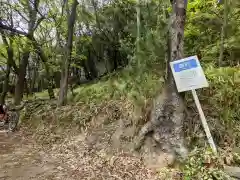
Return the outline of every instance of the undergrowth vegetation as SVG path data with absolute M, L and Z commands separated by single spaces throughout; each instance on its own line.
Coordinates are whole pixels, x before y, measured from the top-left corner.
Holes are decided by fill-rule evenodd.
M 178 176 L 186 180 L 197 179 L 231 179 L 224 171 L 224 167 L 228 165 L 240 166 L 240 99 L 240 69 L 239 65 L 240 49 L 240 15 L 240 5 L 238 1 L 195 0 L 187 1 L 174 0 L 169 1 L 159 0 L 144 1 L 124 0 L 87 0 L 58 1 L 33 0 L 17 1 L 11 1 L 3 0 L 0 10 L 1 15 L 0 22 L 1 30 L 0 34 L 1 96 L 1 104 L 5 104 L 5 100 L 13 100 L 16 106 L 26 100 L 27 104 L 21 114 L 21 127 L 23 131 L 29 133 L 38 144 L 51 148 L 55 145 L 63 145 L 71 155 L 75 151 L 68 147 L 70 144 L 75 146 L 75 142 L 65 143 L 72 137 L 81 136 L 79 144 L 89 140 L 91 148 L 96 152 L 114 145 L 111 150 L 115 149 L 123 151 L 123 145 L 130 152 L 135 137 L 140 136 L 139 131 L 151 115 L 156 122 L 149 122 L 152 126 L 146 135 L 146 139 L 152 136 L 151 146 L 160 151 L 165 142 L 160 139 L 157 144 L 157 135 L 164 137 L 167 131 L 175 131 L 166 141 L 174 142 L 172 137 L 180 137 L 180 124 L 184 123 L 183 129 L 187 147 L 190 152 L 188 158 L 167 168 L 165 180 L 174 179 L 170 174 L 177 171 Z M 197 55 L 201 63 L 209 83 L 209 87 L 197 90 L 202 107 L 219 153 L 214 155 L 209 149 L 209 145 L 201 123 L 197 109 L 190 92 L 185 93 L 185 104 L 175 103 L 181 98 L 167 92 L 163 103 L 157 98 L 169 80 L 173 82 L 168 70 L 169 62 L 183 58 L 183 53 L 185 57 Z M 178 107 L 185 110 L 186 117 L 182 118 L 182 112 L 178 114 Z M 89 149 L 85 149 L 89 154 L 90 166 L 93 156 Z M 149 113 L 161 111 L 161 115 L 154 115 Z M 153 103 L 154 100 L 159 101 L 160 107 Z M 72 160 L 79 161 L 72 155 Z M 154 155 L 153 151 L 145 153 Z M 119 171 L 123 178 L 125 173 Z M 177 93 L 172 85 L 171 90 Z M 65 157 L 65 151 L 60 155 Z M 112 168 L 118 171 L 118 166 Z M 135 177 L 131 173 L 128 177 Z M 132 165 L 127 165 L 124 170 Z M 162 170 L 158 174 L 164 174 Z M 175 141 L 181 142 L 179 138 Z M 100 162 L 104 165 L 105 161 Z
M 225 165 L 235 165 L 239 167 L 240 151 L 234 148 L 239 147 L 240 137 L 240 105 L 239 100 L 240 100 L 239 77 L 239 67 L 228 67 L 216 68 L 210 65 L 207 65 L 205 71 L 209 84 L 209 88 L 206 88 L 199 90 L 199 96 L 215 142 L 219 147 L 218 155 L 214 155 L 211 150 L 205 149 L 208 145 L 198 116 L 193 116 L 190 123 L 195 124 L 192 126 L 188 126 L 188 130 L 189 134 L 187 134 L 190 139 L 190 147 L 194 149 L 190 154 L 188 159 L 185 163 L 182 168 L 185 180 L 196 179 L 210 179 L 227 180 L 232 178 L 223 171 Z M 188 104 L 194 104 L 190 94 L 188 94 Z M 197 113 L 196 109 L 194 113 Z
M 229 180 L 232 178 L 224 172 L 223 169 L 226 163 L 229 165 L 229 164 L 238 162 L 240 157 L 236 152 L 232 157 L 232 153 L 230 154 L 226 153 L 227 151 L 223 152 L 219 152 L 218 156 L 214 154 L 210 150 L 202 148 L 203 149 L 196 149 L 191 152 L 186 162 L 185 163 L 182 167 L 182 171 L 184 172 L 184 179 L 187 180 L 196 179 L 211 180 L 215 179 L 220 180 Z
M 214 68 L 210 66 L 206 71 L 207 76 L 209 81 L 210 87 L 202 90 L 201 98 L 206 105 L 206 111 L 208 116 L 213 118 L 215 122 L 213 124 L 213 129 L 217 129 L 220 133 L 220 137 L 218 137 L 219 141 L 221 140 L 222 146 L 225 143 L 232 146 L 239 146 L 240 136 L 240 92 L 239 85 L 240 85 L 238 77 L 239 77 L 239 67 Z
M 129 121 L 137 114 L 133 111 L 137 107 L 141 109 L 147 101 L 151 101 L 155 94 L 160 91 L 163 84 L 162 74 L 158 73 L 156 69 L 145 68 L 137 77 L 133 71 L 126 68 L 125 70 L 113 73 L 110 75 L 101 79 L 97 83 L 83 85 L 75 89 L 73 95 L 70 91 L 68 97 L 71 103 L 64 107 L 58 108 L 54 102 L 34 101 L 28 108 L 24 117 L 24 124 L 34 130 L 34 135 L 38 142 L 46 144 L 61 142 L 62 136 L 68 136 L 73 133 L 116 122 L 123 117 Z M 237 67 L 218 68 L 208 65 L 205 70 L 209 84 L 209 88 L 198 90 L 200 99 L 216 143 L 219 145 L 220 155 L 216 156 L 206 149 L 208 145 L 198 116 L 193 119 L 193 126 L 188 126 L 187 135 L 190 139 L 189 149 L 194 149 L 190 154 L 189 158 L 183 164 L 178 171 L 182 173 L 185 179 L 229 179 L 229 176 L 224 173 L 223 168 L 225 164 L 230 165 L 232 164 L 239 165 L 240 159 L 239 152 L 232 150 L 238 146 L 240 134 L 239 105 L 239 96 L 240 94 L 238 76 L 239 71 Z M 190 94 L 187 94 L 187 105 L 191 104 L 192 108 L 196 109 Z M 138 119 L 142 115 L 140 111 Z
M 110 103 L 113 101 L 130 102 L 135 106 L 142 107 L 146 101 L 150 101 L 159 92 L 160 92 L 164 82 L 162 75 L 156 69 L 146 68 L 140 74 L 129 69 L 126 68 L 125 70 L 113 73 L 110 75 L 99 80 L 98 82 L 90 84 L 82 85 L 74 90 L 74 95 L 70 91 L 68 97 L 71 101 L 70 105 L 64 108 L 73 107 L 80 108 L 77 113 L 81 113 L 76 118 L 72 117 L 66 118 L 58 117 L 58 119 L 63 119 L 67 121 L 82 123 L 84 124 L 88 118 L 82 115 L 87 113 L 89 117 L 92 113 L 91 109 L 95 109 L 99 106 Z M 210 87 L 199 90 L 200 95 L 200 99 L 207 117 L 209 117 L 210 123 L 214 132 L 214 129 L 217 128 L 218 134 L 222 137 L 216 137 L 223 141 L 225 137 L 230 132 L 234 137 L 236 141 L 232 142 L 234 145 L 239 137 L 240 111 L 240 102 L 239 104 L 240 95 L 239 82 L 237 78 L 239 71 L 237 67 L 221 68 L 215 68 L 209 65 L 206 69 L 206 73 Z M 39 114 L 43 113 L 49 113 L 48 108 L 56 107 L 57 106 L 42 102 L 46 109 L 47 110 L 39 109 Z M 61 112 L 66 116 L 72 116 L 72 114 L 76 114 L 73 109 Z M 187 94 L 188 104 L 195 108 L 190 94 Z M 38 96 L 42 96 L 39 93 Z M 37 105 L 40 102 L 36 102 Z M 85 110 L 79 110 L 83 108 Z
M 88 85 L 84 85 L 79 87 L 74 90 L 75 95 L 69 94 L 69 99 L 73 102 L 81 102 L 89 104 L 90 103 L 97 103 L 102 102 L 107 100 L 118 99 L 124 99 L 126 98 L 138 104 L 142 104 L 146 99 L 151 98 L 155 95 L 157 91 L 161 91 L 163 84 L 164 80 L 162 77 L 162 73 L 158 72 L 156 68 L 146 68 L 139 73 L 131 68 L 127 68 L 122 71 L 113 73 L 104 78 L 98 82 L 94 84 Z

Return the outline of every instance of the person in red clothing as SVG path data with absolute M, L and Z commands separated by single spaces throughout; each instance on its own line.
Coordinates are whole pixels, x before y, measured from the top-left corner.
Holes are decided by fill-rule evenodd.
M 7 119 L 6 106 L 1 104 L 0 107 L 0 121 L 6 121 Z

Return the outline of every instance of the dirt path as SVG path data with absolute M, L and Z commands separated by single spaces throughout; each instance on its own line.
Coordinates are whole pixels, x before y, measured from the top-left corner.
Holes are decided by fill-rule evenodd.
M 145 167 L 141 159 L 130 154 L 123 153 L 109 154 L 103 149 L 95 148 L 92 145 L 90 149 L 86 144 L 84 135 L 77 136 L 67 139 L 63 143 L 52 145 L 50 149 L 45 149 L 35 143 L 20 132 L 9 135 L 3 132 L 0 132 L 0 180 L 58 180 L 101 180 L 105 179 L 112 180 L 150 180 L 159 179 L 155 173 Z
M 4 180 L 39 179 L 46 179 L 46 177 L 50 177 L 55 171 L 55 164 L 47 159 L 47 155 L 43 152 L 39 151 L 39 149 L 34 146 L 34 143 L 24 137 L 22 133 L 20 132 L 12 134 L 8 134 L 2 130 L 0 133 L 0 180 Z
M 35 131 L 35 135 L 27 135 L 27 129 L 8 135 L 0 130 L 0 180 L 159 180 L 171 180 L 180 179 L 160 174 L 146 167 L 143 161 L 143 157 L 130 153 L 132 139 L 134 134 L 134 130 L 130 123 L 133 119 L 130 115 L 132 111 L 132 107 L 131 103 L 125 102 L 112 101 L 107 104 L 103 104 L 100 106 L 87 107 L 83 106 L 69 106 L 59 109 L 52 109 L 44 105 L 49 103 L 43 103 L 43 105 L 33 112 L 29 110 L 32 114 L 42 114 L 40 119 L 45 118 L 45 123 L 39 125 Z M 84 128 L 78 129 L 71 125 L 70 129 L 60 127 L 54 123 L 60 114 L 67 120 L 70 118 L 79 121 L 79 117 Z M 30 118 L 33 120 L 40 118 L 37 115 Z M 77 112 L 88 112 L 85 114 Z

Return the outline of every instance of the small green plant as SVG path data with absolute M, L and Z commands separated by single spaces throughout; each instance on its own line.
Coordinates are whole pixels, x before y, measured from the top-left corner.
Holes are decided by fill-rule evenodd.
M 183 165 L 184 180 L 200 179 L 203 180 L 215 180 L 213 179 L 222 180 L 229 180 L 232 178 L 223 172 L 223 168 L 224 162 L 221 158 L 221 156 L 217 156 L 213 154 L 210 150 L 198 149 L 191 153 L 184 166 Z

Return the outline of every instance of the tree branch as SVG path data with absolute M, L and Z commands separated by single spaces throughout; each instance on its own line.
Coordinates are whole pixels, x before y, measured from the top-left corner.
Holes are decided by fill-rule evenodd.
M 1 29 L 0 33 L 1 31 L 2 39 L 5 45 L 9 47 L 9 44 L 3 31 Z
M 4 4 L 8 6 L 9 6 L 10 10 L 11 8 L 11 14 L 12 12 L 12 11 L 16 11 L 18 14 L 19 15 L 26 21 L 28 22 L 29 21 L 19 10 L 18 8 L 17 10 L 17 7 L 15 7 L 11 4 L 3 2 L 3 4 Z M 19 7 L 21 6 L 17 6 Z
M 18 70 L 19 71 L 17 66 L 14 60 L 13 59 L 13 52 L 12 54 L 12 58 L 9 57 L 9 50 L 11 53 L 12 49 L 12 41 L 10 36 L 10 44 L 9 44 L 5 35 L 3 31 L 1 31 L 2 37 L 4 43 L 7 47 L 6 49 L 8 53 L 8 57 L 6 57 L 2 52 L 1 54 L 3 57 L 7 59 L 13 68 L 14 72 L 17 74 L 18 74 Z
M 5 25 L 2 23 L 2 20 L 0 20 L 0 29 L 3 29 L 11 32 L 16 34 L 21 35 L 28 36 L 28 33 L 15 29 Z
M 6 59 L 7 59 L 6 55 L 4 55 L 1 51 L 0 55 Z
M 38 19 L 33 29 L 34 30 L 36 30 L 39 25 L 45 18 L 43 15 L 42 17 Z
M 32 0 L 28 1 L 33 5 L 33 9 L 31 10 L 35 10 L 41 17 L 41 18 L 45 16 L 39 11 L 38 6 L 39 8 L 39 2 L 41 1 L 37 0 L 31 1 Z
M 2 72 L 3 71 L 5 74 L 6 72 L 6 71 L 0 64 L 0 68 Z

